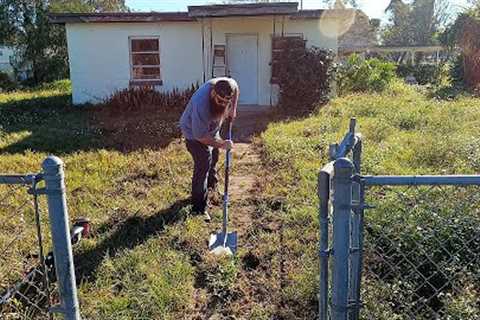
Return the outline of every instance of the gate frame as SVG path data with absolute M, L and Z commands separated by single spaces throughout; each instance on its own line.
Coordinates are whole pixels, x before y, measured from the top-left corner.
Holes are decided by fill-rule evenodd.
M 75 276 L 68 212 L 66 200 L 64 165 L 60 158 L 53 156 L 49 156 L 42 163 L 43 172 L 38 174 L 18 175 L 0 175 L 0 184 L 11 185 L 21 185 L 32 186 L 27 192 L 34 196 L 34 207 L 36 215 L 37 233 L 39 245 L 40 256 L 39 260 L 45 276 L 44 282 L 48 285 L 48 274 L 46 270 L 43 252 L 39 214 L 38 201 L 37 196 L 46 194 L 52 239 L 53 252 L 56 275 L 58 282 L 60 301 L 60 305 L 50 307 L 48 313 L 62 313 L 65 320 L 80 320 L 80 315 Z M 45 188 L 39 188 L 36 185 L 42 181 L 45 181 Z M 47 295 L 49 294 L 47 287 Z
M 319 320 L 326 320 L 330 319 L 339 320 L 358 320 L 362 305 L 360 293 L 363 267 L 364 215 L 365 210 L 372 207 L 365 203 L 365 189 L 369 186 L 441 186 L 445 185 L 454 186 L 480 186 L 480 175 L 425 175 L 385 176 L 361 175 L 362 136 L 355 132 L 356 121 L 353 117 L 350 122 L 350 129 L 340 144 L 331 145 L 329 151 L 331 162 L 321 169 L 318 176 L 319 217 L 320 227 L 319 259 L 320 263 L 319 304 Z M 329 301 L 329 257 L 333 257 L 332 266 L 331 301 Z M 329 216 L 333 217 L 333 234 L 332 248 L 329 247 Z M 347 157 L 351 153 L 352 161 Z

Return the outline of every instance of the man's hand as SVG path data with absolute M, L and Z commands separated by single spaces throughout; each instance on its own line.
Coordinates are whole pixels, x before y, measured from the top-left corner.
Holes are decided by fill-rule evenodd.
M 229 150 L 233 149 L 233 141 L 231 140 L 223 140 L 220 138 L 216 138 L 208 136 L 205 137 L 197 140 L 198 141 L 206 145 L 207 145 L 211 146 L 215 148 L 219 148 L 227 150 Z

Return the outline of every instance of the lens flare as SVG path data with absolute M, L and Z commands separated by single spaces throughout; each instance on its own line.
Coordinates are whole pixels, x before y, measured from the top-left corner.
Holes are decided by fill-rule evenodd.
M 319 22 L 319 29 L 321 33 L 327 36 L 331 36 L 332 27 L 334 27 L 336 31 L 336 34 L 340 37 L 346 33 L 351 29 L 354 24 L 356 19 L 357 11 L 353 9 L 334 9 L 332 10 L 325 10 L 321 15 Z

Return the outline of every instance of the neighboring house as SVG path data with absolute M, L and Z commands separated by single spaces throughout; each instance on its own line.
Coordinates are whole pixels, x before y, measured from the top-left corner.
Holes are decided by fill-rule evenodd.
M 380 22 L 378 19 L 370 19 L 366 14 L 359 10 L 350 10 L 345 16 L 338 28 L 339 35 L 338 36 L 338 50 L 340 55 L 346 55 L 352 52 L 354 52 L 361 48 L 366 48 L 378 45 L 377 32 Z M 336 0 L 333 7 L 337 10 L 347 9 L 341 0 Z
M 25 64 L 21 66 L 15 63 L 18 58 L 15 48 L 7 46 L 0 45 L 0 72 L 6 73 L 13 79 L 22 81 L 27 79 L 31 74 L 31 64 Z M 16 68 L 13 66 L 16 65 Z
M 262 3 L 258 4 L 189 6 L 188 12 L 166 13 L 155 12 L 145 13 L 56 14 L 50 17 L 52 23 L 62 24 L 66 26 L 74 104 L 101 101 L 118 90 L 134 86 L 151 85 L 158 89 L 167 91 L 176 88 L 186 88 L 195 83 L 200 83 L 214 76 L 230 76 L 239 82 L 241 94 L 240 105 L 276 105 L 278 97 L 278 88 L 272 76 L 272 56 L 282 50 L 284 37 L 301 39 L 308 47 L 314 46 L 338 51 L 337 27 L 346 13 L 351 13 L 354 9 L 330 10 L 298 10 L 298 3 Z
M 378 23 L 377 20 L 370 20 L 366 14 L 360 11 L 356 11 L 354 15 L 349 19 L 350 24 L 342 27 L 346 30 L 339 36 L 338 42 L 339 52 L 340 54 L 352 52 L 362 48 L 374 47 L 378 45 L 377 34 Z
M 15 56 L 14 55 L 14 51 L 12 47 L 4 46 L 0 45 L 0 72 L 3 72 L 8 74 L 13 77 L 14 70 L 12 65 L 11 64 L 11 57 Z

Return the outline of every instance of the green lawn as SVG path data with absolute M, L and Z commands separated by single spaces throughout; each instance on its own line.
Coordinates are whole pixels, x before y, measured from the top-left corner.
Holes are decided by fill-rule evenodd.
M 83 242 L 77 253 L 77 273 L 81 276 L 80 295 L 82 311 L 87 319 L 121 319 L 146 318 L 168 319 L 183 314 L 191 303 L 191 293 L 193 286 L 193 268 L 188 262 L 188 253 L 182 250 L 169 247 L 172 237 L 187 237 L 196 232 L 197 225 L 202 225 L 202 221 L 196 221 L 190 233 L 176 235 L 175 227 L 167 228 L 185 216 L 189 177 L 190 159 L 183 146 L 178 141 L 160 150 L 140 150 L 124 153 L 108 147 L 101 132 L 91 122 L 92 107 L 75 108 L 70 105 L 70 89 L 68 83 L 58 83 L 54 86 L 33 91 L 0 95 L 0 153 L 0 172 L 13 174 L 39 172 L 42 160 L 51 152 L 65 161 L 67 193 L 70 218 L 85 216 L 92 220 L 94 237 Z M 9 200 L 10 204 L 19 205 L 24 196 Z M 29 232 L 27 242 L 33 247 L 33 233 Z M 114 286 L 121 278 L 123 287 Z M 169 229 L 163 236 L 158 236 L 165 228 Z M 1 210 L 0 215 L 7 216 L 8 212 Z
M 432 100 L 412 88 L 397 84 L 381 95 L 364 94 L 338 98 L 311 117 L 300 120 L 271 124 L 260 140 L 265 179 L 261 179 L 259 201 L 252 204 L 261 219 L 281 226 L 281 233 L 259 228 L 251 231 L 250 245 L 261 261 L 272 261 L 272 270 L 257 270 L 255 276 L 260 278 L 258 291 L 266 291 L 278 305 L 266 307 L 259 301 L 243 301 L 236 281 L 253 273 L 240 266 L 249 252 L 242 250 L 238 259 L 216 260 L 206 254 L 205 242 L 213 226 L 207 226 L 201 218 L 188 216 L 188 206 L 191 160 L 182 143 L 176 138 L 160 148 L 121 150 L 112 145 L 104 131 L 92 120 L 95 107 L 70 107 L 70 85 L 65 82 L 30 92 L 0 94 L 0 172 L 9 173 L 38 172 L 43 159 L 51 152 L 65 161 L 68 204 L 71 219 L 85 215 L 92 220 L 94 234 L 77 248 L 75 254 L 81 307 L 85 319 L 189 319 L 206 305 L 208 310 L 224 310 L 230 303 L 245 304 L 235 311 L 240 318 L 261 319 L 311 319 L 316 311 L 318 280 L 317 242 L 318 234 L 316 184 L 318 171 L 327 161 L 328 144 L 338 141 L 346 131 L 350 117 L 357 117 L 360 131 L 365 137 L 363 173 L 376 174 L 475 173 L 480 171 L 480 99 L 463 97 L 451 102 Z M 18 257 L 9 256 L 8 261 L 12 266 Z M 268 283 L 270 276 L 281 284 Z M 0 208 L 0 217 L 8 214 Z M 393 316 L 383 309 L 386 318 Z M 0 237 L 0 246 L 7 241 Z M 7 280 L 0 277 L 0 286 Z

